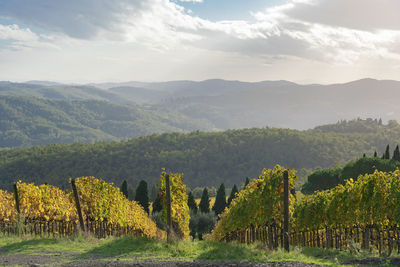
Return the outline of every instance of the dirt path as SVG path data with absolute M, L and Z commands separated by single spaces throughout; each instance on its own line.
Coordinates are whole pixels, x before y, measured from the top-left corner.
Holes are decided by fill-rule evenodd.
M 270 266 L 301 267 L 310 267 L 321 266 L 321 265 L 301 263 L 302 262 L 285 262 L 255 263 L 232 261 L 195 261 L 191 262 L 179 261 L 152 260 L 148 259 L 140 259 L 143 257 L 132 257 L 120 259 L 121 258 L 104 258 L 103 256 L 94 254 L 88 255 L 87 254 L 83 260 L 81 255 L 77 254 L 62 252 L 42 252 L 44 253 L 26 254 L 16 254 L 0 255 L 0 266 L 11 266 L 15 265 L 32 267 L 47 266 L 84 267 L 82 266 L 115 267 L 141 266 L 145 267 L 150 266 L 159 266 L 172 267 L 176 266 L 183 267 L 203 267 L 220 266 L 233 267 L 238 266 L 251 267 L 255 266 L 264 267 Z
M 133 263 L 135 262 L 120 262 L 116 261 L 102 262 L 97 261 L 83 262 L 79 262 L 67 264 L 62 266 L 71 266 L 75 267 L 88 266 L 122 266 L 126 267 L 131 266 L 141 266 L 145 267 L 149 266 L 160 266 L 173 267 L 177 266 L 182 267 L 205 267 L 220 266 L 233 267 L 238 266 L 251 267 L 256 266 L 265 267 L 269 266 L 301 267 L 309 267 L 320 266 L 320 265 L 300 263 L 301 262 L 290 262 L 280 263 L 276 262 L 272 263 L 250 263 L 244 262 L 220 261 L 196 262 L 198 261 L 192 262 L 166 261 L 156 261 L 148 261 Z
M 77 267 L 89 266 L 90 267 L 116 267 L 141 266 L 146 267 L 155 266 L 176 267 L 174 266 L 185 267 L 208 267 L 215 266 L 234 267 L 238 266 L 251 267 L 268 267 L 272 266 L 281 267 L 316 267 L 321 265 L 298 262 L 274 262 L 254 263 L 234 261 L 178 261 L 163 259 L 153 259 L 158 255 L 132 255 L 117 257 L 108 257 L 98 254 L 83 254 L 67 252 L 56 252 L 40 251 L 33 254 L 19 253 L 6 254 L 0 248 L 0 266 L 24 266 L 35 267 L 44 266 Z M 368 258 L 364 259 L 355 259 L 345 263 L 354 266 L 383 266 L 390 263 L 394 266 L 400 266 L 400 258 L 394 258 L 387 260 L 380 258 Z

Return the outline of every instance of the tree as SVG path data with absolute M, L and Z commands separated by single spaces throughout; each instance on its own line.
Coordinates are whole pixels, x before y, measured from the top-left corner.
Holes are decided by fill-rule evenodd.
M 129 185 L 128 186 L 128 197 L 129 195 L 128 199 L 131 201 L 133 201 L 135 198 L 135 191 L 133 187 Z
M 225 188 L 224 184 L 222 183 L 219 188 L 217 192 L 217 193 L 214 205 L 212 209 L 215 213 L 217 216 L 222 213 L 227 205 L 226 201 L 226 197 Z
M 161 212 L 162 210 L 162 197 L 160 193 L 161 192 L 159 192 L 154 202 L 153 201 L 152 210 L 152 214 L 156 213 L 157 212 Z
M 375 150 L 374 155 L 374 157 L 377 157 L 377 152 Z
M 205 187 L 202 194 L 201 200 L 199 206 L 199 210 L 204 213 L 209 213 L 210 211 L 210 201 L 207 188 Z
M 210 233 L 211 231 L 214 227 L 217 220 L 217 216 L 213 213 L 206 213 L 198 212 L 197 214 L 191 213 L 189 226 L 190 228 L 190 234 L 193 238 L 193 240 L 196 236 L 196 232 L 197 233 L 199 240 L 203 240 L 203 234 Z
M 149 214 L 149 202 L 148 191 L 147 182 L 143 180 L 141 180 L 136 190 L 135 201 L 136 201 L 143 207 L 145 211 Z
M 384 155 L 384 159 L 390 159 L 390 154 L 389 145 L 387 145 L 386 150 Z
M 127 199 L 129 199 L 128 186 L 127 182 L 128 181 L 124 180 L 121 186 L 121 191 Z
M 250 181 L 249 177 L 246 177 L 246 179 L 245 183 L 244 188 L 248 185 Z
M 158 195 L 158 190 L 156 185 L 154 184 L 151 186 L 149 200 L 152 202 L 154 202 L 156 199 Z
M 363 158 L 367 157 L 366 156 L 365 152 L 363 155 Z
M 235 183 L 231 191 L 230 195 L 228 199 L 227 205 L 229 208 L 229 206 L 232 201 L 236 196 L 237 193 L 238 195 L 238 189 L 236 185 Z
M 372 174 L 376 170 L 380 171 L 387 172 L 393 171 L 400 167 L 400 162 L 394 160 L 390 160 L 382 159 L 378 157 L 367 157 L 365 158 L 360 158 L 354 161 L 347 163 L 343 168 L 327 169 L 323 169 L 317 170 L 308 176 L 308 180 L 302 187 L 301 192 L 305 194 L 310 194 L 317 190 L 321 191 L 332 188 L 339 184 L 345 184 L 345 181 L 351 178 L 355 180 L 361 175 L 368 174 Z
M 393 154 L 393 158 L 391 159 L 398 161 L 400 161 L 400 155 L 399 146 L 397 145 L 395 149 Z
M 198 208 L 193 195 L 192 192 L 189 192 L 188 197 L 188 206 L 190 210 L 191 210 L 196 214 L 198 210 Z
M 331 168 L 329 169 L 325 169 L 317 170 L 309 175 L 307 179 L 307 181 L 302 187 L 301 192 L 305 194 L 310 194 L 317 190 L 321 190 L 320 191 L 332 188 L 339 184 L 340 182 L 340 177 L 342 170 L 341 168 Z

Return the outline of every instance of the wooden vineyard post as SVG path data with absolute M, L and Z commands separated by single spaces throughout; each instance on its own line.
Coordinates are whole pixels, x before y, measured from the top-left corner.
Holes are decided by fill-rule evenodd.
M 73 192 L 75 200 L 77 210 L 78 214 L 79 221 L 80 223 L 80 227 L 81 231 L 86 232 L 85 226 L 82 213 L 79 197 L 75 182 L 75 181 L 73 178 L 71 181 L 71 185 Z
M 20 213 L 19 198 L 18 194 L 17 183 L 14 183 L 13 186 L 15 199 L 16 205 L 17 214 L 19 215 Z
M 289 182 L 288 171 L 285 171 L 283 176 L 284 184 L 284 231 L 283 237 L 284 241 L 284 248 L 288 253 L 289 251 Z
M 20 235 L 20 227 L 21 221 L 19 199 L 18 191 L 17 187 L 17 183 L 15 182 L 13 185 L 15 200 L 16 207 L 17 213 L 17 220 L 16 227 L 17 235 Z
M 166 184 L 166 193 L 167 211 L 167 223 L 168 227 L 167 236 L 167 241 L 170 242 L 173 240 L 173 231 L 172 227 L 171 210 L 171 198 L 169 173 L 165 176 Z

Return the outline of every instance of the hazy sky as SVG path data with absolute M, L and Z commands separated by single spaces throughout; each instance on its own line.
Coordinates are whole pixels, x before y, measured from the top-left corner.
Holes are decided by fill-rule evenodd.
M 126 81 L 131 80 L 143 81 L 187 80 L 202 80 L 212 78 L 252 81 L 283 79 L 301 83 L 327 83 L 348 81 L 366 77 L 400 80 L 400 0 L 188 0 L 0 0 L 0 80 L 22 81 L 31 79 L 70 82 Z

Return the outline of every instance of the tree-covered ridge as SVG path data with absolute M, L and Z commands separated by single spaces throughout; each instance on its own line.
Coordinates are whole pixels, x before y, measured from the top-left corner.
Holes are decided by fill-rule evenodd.
M 0 96 L 17 96 L 30 97 L 53 100 L 91 100 L 110 101 L 119 104 L 131 104 L 135 102 L 125 96 L 123 96 L 97 88 L 92 86 L 80 85 L 49 84 L 40 84 L 3 82 L 0 85 Z
M 58 101 L 28 97 L 0 96 L 0 147 L 23 147 L 35 145 L 43 145 L 53 143 L 62 143 L 108 141 L 126 139 L 155 133 L 170 132 L 180 132 L 198 130 L 209 130 L 213 128 L 207 123 L 186 118 L 182 115 L 171 113 L 163 113 L 135 106 L 119 105 L 104 101 L 93 100 L 79 101 Z
M 400 96 L 400 81 L 363 79 L 343 84 L 321 85 L 301 85 L 285 81 L 267 81 L 252 83 L 235 81 L 215 80 L 210 80 L 198 82 L 188 81 L 175 81 L 156 83 L 135 82 L 82 85 L 70 85 L 36 81 L 28 83 L 20 83 L 0 82 L 0 95 L 27 96 L 53 100 L 100 100 L 118 104 L 126 104 L 131 105 L 140 104 L 144 107 L 154 109 L 162 113 L 173 111 L 195 120 L 200 119 L 221 130 L 269 126 L 273 127 L 303 129 L 308 129 L 325 123 L 351 119 L 360 116 L 368 116 L 374 118 L 382 118 L 384 122 L 394 119 L 400 120 L 400 107 L 397 100 Z M 337 125 L 333 125 L 334 131 L 347 133 L 352 129 L 348 125 L 341 129 Z M 361 132 L 358 124 L 354 127 L 351 131 Z M 325 131 L 332 131 L 326 128 L 318 130 Z M 363 127 L 370 128 L 363 123 Z
M 386 129 L 382 122 L 382 119 L 374 119 L 370 118 L 364 119 L 359 118 L 352 120 L 343 120 L 339 121 L 335 124 L 331 124 L 319 126 L 315 127 L 314 130 L 324 132 L 330 132 L 351 133 L 378 133 L 382 130 Z M 397 123 L 394 121 L 389 121 L 389 127 L 392 123 L 395 127 Z
M 400 168 L 400 162 L 396 160 L 390 159 L 384 159 L 376 157 L 363 157 L 348 163 L 342 168 L 332 168 L 317 170 L 308 176 L 307 182 L 303 185 L 302 190 L 303 193 L 310 194 L 317 190 L 321 191 L 333 188 L 340 184 L 345 184 L 348 179 L 352 178 L 355 180 L 361 175 L 374 173 L 376 170 L 385 172 L 389 172 L 394 171 L 398 168 Z
M 375 150 L 381 152 L 384 147 L 400 143 L 400 126 L 396 123 L 380 126 L 383 134 L 322 132 L 313 130 L 303 131 L 270 128 L 234 130 L 206 133 L 202 132 L 158 134 L 117 142 L 101 142 L 92 144 L 52 145 L 0 150 L 0 186 L 8 189 L 14 180 L 20 179 L 28 182 L 47 183 L 59 186 L 67 185 L 67 177 L 96 176 L 120 185 L 124 179 L 133 187 L 142 179 L 147 181 L 150 185 L 158 183 L 159 174 L 162 168 L 183 173 L 185 177 L 185 183 L 192 188 L 198 186 L 219 186 L 222 182 L 228 187 L 243 182 L 244 177 L 255 177 L 264 168 L 271 168 L 278 163 L 299 170 L 303 168 L 311 169 L 332 167 L 336 164 L 343 164 L 365 153 L 372 155 Z

